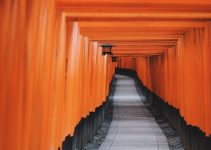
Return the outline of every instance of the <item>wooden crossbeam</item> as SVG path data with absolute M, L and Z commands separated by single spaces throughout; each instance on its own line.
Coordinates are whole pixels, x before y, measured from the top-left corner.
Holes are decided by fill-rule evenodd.
M 117 36 L 119 35 L 113 36 L 104 36 L 98 35 L 100 36 L 89 36 L 89 39 L 93 41 L 97 41 L 101 40 L 105 41 L 114 40 L 118 40 L 116 41 L 121 40 L 121 41 L 134 40 L 178 40 L 180 39 L 182 35 L 152 35 L 154 36 L 150 35 L 152 36 L 148 35 L 144 35 L 138 36 L 140 35 L 128 36 Z
M 98 27 L 105 28 L 203 28 L 205 24 L 203 23 L 205 22 L 197 21 L 141 21 L 125 22 L 117 21 L 109 22 L 97 21 L 93 22 L 85 21 L 80 21 L 79 24 L 80 28 L 86 28 L 84 27 L 95 28 L 100 28 Z
M 211 12 L 144 12 L 132 13 L 114 12 L 110 13 L 100 12 L 85 12 L 87 13 L 81 12 L 70 12 L 66 13 L 66 17 L 67 16 L 69 20 L 74 20 L 81 21 L 86 20 L 90 21 L 95 20 L 103 20 L 122 19 L 132 19 L 136 20 L 151 19 L 201 19 L 211 19 Z M 95 19 L 90 19 L 93 18 Z

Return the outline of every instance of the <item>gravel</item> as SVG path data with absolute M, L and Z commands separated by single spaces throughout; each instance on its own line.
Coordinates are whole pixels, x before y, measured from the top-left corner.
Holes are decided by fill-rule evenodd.
M 105 118 L 100 128 L 97 133 L 93 138 L 93 140 L 89 143 L 86 144 L 83 148 L 83 150 L 98 150 L 100 146 L 103 142 L 107 135 L 109 128 L 111 124 L 113 114 L 112 111 L 113 107 L 112 109 L 112 102 L 109 102 L 107 111 L 105 113 Z
M 184 147 L 181 137 L 176 130 L 172 128 L 170 124 L 168 122 L 159 111 L 155 109 L 151 109 L 148 107 L 149 110 L 156 120 L 166 137 L 168 142 L 169 148 L 171 150 L 184 150 Z

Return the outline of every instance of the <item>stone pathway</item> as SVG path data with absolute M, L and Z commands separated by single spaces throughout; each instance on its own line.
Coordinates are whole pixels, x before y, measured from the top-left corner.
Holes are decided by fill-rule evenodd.
M 169 150 L 168 144 L 165 136 L 157 123 L 145 106 L 141 100 L 141 98 L 137 92 L 133 78 L 121 75 L 114 75 L 118 79 L 117 81 L 115 91 L 113 98 L 113 119 L 109 129 L 108 134 L 106 138 L 98 150 Z

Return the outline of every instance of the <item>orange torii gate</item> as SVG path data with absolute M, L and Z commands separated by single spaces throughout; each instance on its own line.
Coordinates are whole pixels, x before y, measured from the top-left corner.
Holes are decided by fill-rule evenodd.
M 104 102 L 109 91 L 109 85 L 112 79 L 116 66 L 135 70 L 145 86 L 172 106 L 178 109 L 188 124 L 199 127 L 209 137 L 211 133 L 211 59 L 211 21 L 211 2 L 207 0 L 158 0 L 135 0 L 131 3 L 131 0 L 54 0 L 21 0 L 17 1 L 7 0 L 1 0 L 0 5 L 1 18 L 0 27 L 0 149 L 15 150 L 36 150 L 57 149 L 68 134 L 73 135 L 75 128 L 82 118 L 86 117 Z M 102 49 L 98 46 L 106 41 L 114 45 L 113 54 L 121 59 L 120 64 L 113 63 L 110 56 L 102 56 Z

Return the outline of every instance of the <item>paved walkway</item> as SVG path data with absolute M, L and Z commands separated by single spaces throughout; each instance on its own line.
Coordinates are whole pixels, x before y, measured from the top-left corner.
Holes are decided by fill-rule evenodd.
M 118 75 L 114 75 L 117 79 L 116 87 L 113 99 L 114 110 L 113 111 L 113 119 L 106 138 L 99 149 L 100 150 L 169 150 L 167 141 L 165 136 L 159 126 L 149 112 L 142 102 L 140 97 L 136 90 L 135 84 L 133 79 L 126 76 Z

